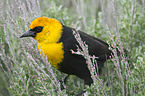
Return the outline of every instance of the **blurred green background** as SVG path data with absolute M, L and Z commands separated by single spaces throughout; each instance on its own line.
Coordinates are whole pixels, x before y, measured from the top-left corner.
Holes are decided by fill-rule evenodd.
M 106 63 L 101 76 L 96 77 L 97 84 L 93 84 L 89 88 L 87 85 L 87 92 L 83 95 L 89 96 L 96 95 L 101 96 L 105 95 L 114 96 L 145 96 L 145 0 L 12 0 L 2 0 L 0 4 L 0 79 L 0 96 L 37 96 L 41 95 L 45 96 L 70 95 L 74 95 L 84 88 L 84 85 L 80 79 L 74 76 L 71 76 L 66 84 L 66 90 L 61 90 L 58 81 L 67 75 L 58 71 L 47 61 L 40 55 L 36 46 L 37 42 L 31 38 L 23 39 L 19 39 L 20 34 L 24 33 L 28 29 L 30 24 L 36 17 L 45 16 L 57 19 L 66 25 L 83 31 L 91 35 L 101 39 L 108 42 L 113 46 L 118 47 L 123 54 L 120 55 L 120 57 L 114 56 L 113 60 L 109 60 Z M 124 55 L 123 48 L 125 48 L 128 52 L 127 58 Z

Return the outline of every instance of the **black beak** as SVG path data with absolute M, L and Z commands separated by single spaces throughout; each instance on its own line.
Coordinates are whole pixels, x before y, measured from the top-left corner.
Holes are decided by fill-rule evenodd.
M 30 30 L 27 31 L 20 36 L 19 38 L 28 37 L 35 37 L 36 35 L 36 33 Z

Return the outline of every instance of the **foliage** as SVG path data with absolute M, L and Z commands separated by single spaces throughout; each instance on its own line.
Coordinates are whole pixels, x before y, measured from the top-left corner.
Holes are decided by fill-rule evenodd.
M 69 95 L 74 95 L 86 87 L 86 93 L 83 95 L 96 95 L 100 96 L 104 95 L 127 96 L 131 96 L 133 95 L 138 96 L 145 95 L 145 42 L 145 21 L 144 2 L 139 2 L 135 0 L 131 1 L 132 0 L 111 0 L 111 2 L 104 0 L 99 2 L 95 0 L 39 0 L 16 0 L 12 2 L 11 0 L 3 0 L 2 5 L 0 12 L 1 13 L 0 18 L 0 47 L 0 79 L 0 96 L 6 96 L 10 95 L 19 96 L 35 96 L 42 95 L 46 96 Z M 111 44 L 114 48 L 118 48 L 121 53 L 118 58 L 116 50 L 112 49 L 114 53 L 113 58 L 107 61 L 100 76 L 94 76 L 95 83 L 90 86 L 85 86 L 81 80 L 75 76 L 70 76 L 67 81 L 68 82 L 64 85 L 67 89 L 61 90 L 59 80 L 61 80 L 66 74 L 60 72 L 55 69 L 44 57 L 40 55 L 36 46 L 36 42 L 31 38 L 23 39 L 19 39 L 20 34 L 27 30 L 32 20 L 40 16 L 45 16 L 55 18 L 62 22 L 64 24 L 86 32 L 89 34 L 102 39 L 107 42 Z M 124 51 L 124 47 L 128 51 L 126 52 Z

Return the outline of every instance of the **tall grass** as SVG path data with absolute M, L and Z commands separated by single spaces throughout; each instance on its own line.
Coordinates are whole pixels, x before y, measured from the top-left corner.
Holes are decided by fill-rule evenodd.
M 111 1 L 103 0 L 39 0 L 2 0 L 2 2 L 0 5 L 0 66 L 0 95 L 5 96 L 12 95 L 16 96 L 25 95 L 31 96 L 43 95 L 47 96 L 68 95 L 74 95 L 76 94 L 85 87 L 86 87 L 86 93 L 83 95 L 96 95 L 100 96 L 105 95 L 114 96 L 133 96 L 131 95 L 144 96 L 145 94 L 145 41 L 145 23 L 144 0 L 109 0 Z M 91 86 L 85 86 L 80 79 L 74 76 L 70 77 L 65 85 L 66 89 L 65 90 L 61 90 L 58 80 L 62 79 L 66 74 L 60 72 L 55 69 L 44 57 L 40 55 L 36 46 L 37 42 L 31 38 L 23 39 L 19 39 L 20 34 L 24 33 L 29 27 L 31 21 L 40 16 L 44 16 L 56 18 L 64 24 L 75 28 L 78 30 L 83 30 L 89 34 L 106 41 L 114 47 L 114 49 L 110 49 L 114 52 L 113 58 L 105 63 L 102 74 L 99 76 L 91 71 L 92 73 L 94 82 Z M 115 48 L 119 48 L 120 56 L 117 55 Z M 87 58 L 90 59 L 90 65 L 95 63 L 92 58 Z M 124 48 L 128 50 L 127 58 L 124 52 Z M 90 66 L 90 70 L 93 69 L 93 65 Z

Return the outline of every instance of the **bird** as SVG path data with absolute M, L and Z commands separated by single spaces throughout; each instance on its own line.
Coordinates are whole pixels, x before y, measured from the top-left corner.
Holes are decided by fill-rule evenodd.
M 83 82 L 87 85 L 91 85 L 93 82 L 92 78 L 85 59 L 83 56 L 77 54 L 73 54 L 72 51 L 77 51 L 78 46 L 80 46 L 75 38 L 73 34 L 73 30 L 75 30 L 75 29 L 64 25 L 58 20 L 54 18 L 50 18 L 43 16 L 44 17 L 39 17 L 33 20 L 30 25 L 30 29 L 21 35 L 20 38 L 27 37 L 33 37 L 36 41 L 37 39 L 38 43 L 37 46 L 40 53 L 40 54 L 44 54 L 44 56 L 48 58 L 46 59 L 58 70 L 64 73 L 68 74 L 65 79 L 68 78 L 69 75 L 75 75 L 81 79 L 85 81 Z M 99 71 L 96 73 L 100 74 L 102 71 L 102 67 L 103 67 L 105 62 L 109 59 L 113 51 L 109 50 L 109 44 L 104 41 L 100 39 L 87 34 L 84 32 L 77 30 L 78 34 L 79 33 L 82 40 L 83 41 L 88 45 L 88 49 L 89 53 L 92 57 L 94 55 L 99 58 L 96 58 L 98 69 Z

